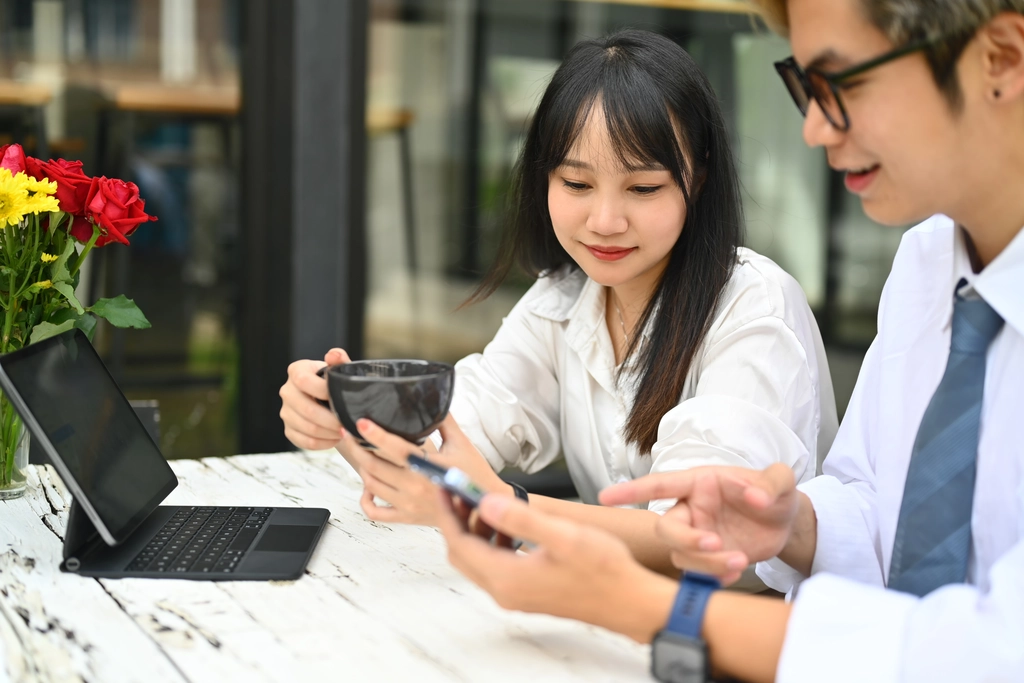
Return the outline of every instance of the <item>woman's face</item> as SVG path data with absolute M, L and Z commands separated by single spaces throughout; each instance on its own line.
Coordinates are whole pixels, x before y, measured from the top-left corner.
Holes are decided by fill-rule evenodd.
M 811 146 L 824 146 L 831 167 L 845 173 L 846 187 L 860 198 L 867 216 L 883 224 L 896 225 L 911 223 L 937 213 L 955 213 L 969 191 L 966 180 L 977 176 L 970 171 L 978 150 L 971 140 L 973 102 L 968 91 L 965 109 L 956 115 L 938 88 L 923 54 L 918 52 L 880 66 L 854 78 L 839 92 L 850 120 L 850 129 L 844 133 L 830 125 L 816 104 L 810 105 L 804 126 L 804 140 Z M 827 72 L 840 71 L 893 50 L 891 42 L 866 19 L 858 0 L 788 0 L 791 43 L 795 59 L 802 67 L 815 66 Z
M 650 293 L 667 265 L 671 251 L 681 233 L 686 216 L 686 199 L 667 169 L 660 167 L 623 168 L 617 156 L 605 125 L 603 109 L 598 101 L 593 107 L 580 135 L 563 162 L 549 175 L 548 205 L 551 219 L 558 242 L 590 278 L 603 286 L 618 287 L 624 285 L 638 292 Z

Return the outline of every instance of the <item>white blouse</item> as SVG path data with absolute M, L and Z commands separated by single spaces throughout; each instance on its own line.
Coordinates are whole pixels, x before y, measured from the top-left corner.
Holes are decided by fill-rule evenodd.
M 651 473 L 679 470 L 705 465 L 733 465 L 760 469 L 778 461 L 792 467 L 799 482 L 812 478 L 836 434 L 837 421 L 833 391 L 820 334 L 799 284 L 770 259 L 741 247 L 712 326 L 692 362 L 679 403 L 662 417 L 653 451 L 646 456 L 624 440 L 623 429 L 634 394 L 630 380 L 617 381 L 613 348 L 605 321 L 605 289 L 578 270 L 563 269 L 537 281 L 512 310 L 484 351 L 458 361 L 452 412 L 459 425 L 497 471 L 511 465 L 529 473 L 542 470 L 564 454 L 570 474 L 583 502 L 594 503 L 604 487 Z M 648 508 L 663 513 L 674 501 L 652 501 Z

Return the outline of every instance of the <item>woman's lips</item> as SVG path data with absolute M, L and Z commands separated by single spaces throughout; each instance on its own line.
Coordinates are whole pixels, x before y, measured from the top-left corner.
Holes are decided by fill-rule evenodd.
M 626 257 L 637 248 L 616 248 L 598 247 L 586 245 L 586 247 L 595 258 L 605 261 L 616 261 Z

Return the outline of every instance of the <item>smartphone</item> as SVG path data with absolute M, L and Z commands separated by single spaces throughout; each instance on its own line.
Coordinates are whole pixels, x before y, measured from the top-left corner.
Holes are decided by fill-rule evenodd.
M 484 495 L 484 491 L 473 484 L 468 475 L 457 468 L 444 468 L 422 457 L 411 454 L 407 456 L 410 469 L 424 475 L 434 483 L 450 493 L 457 496 L 471 508 L 477 507 Z

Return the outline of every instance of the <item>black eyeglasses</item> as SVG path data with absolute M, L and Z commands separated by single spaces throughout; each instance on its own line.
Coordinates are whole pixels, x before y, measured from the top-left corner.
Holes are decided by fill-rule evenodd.
M 847 80 L 889 62 L 929 47 L 939 41 L 931 39 L 911 43 L 870 60 L 839 72 L 828 73 L 812 67 L 805 70 L 798 65 L 792 56 L 774 65 L 802 115 L 806 116 L 811 99 L 815 101 L 831 125 L 844 132 L 850 129 L 850 121 L 840 96 L 840 91 Z

